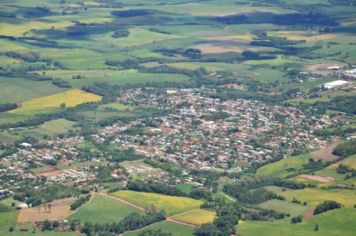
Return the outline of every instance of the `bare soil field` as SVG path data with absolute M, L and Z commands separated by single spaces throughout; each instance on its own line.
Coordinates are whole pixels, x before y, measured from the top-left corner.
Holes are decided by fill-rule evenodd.
M 336 142 L 326 146 L 326 147 L 319 150 L 315 151 L 311 153 L 311 157 L 315 160 L 334 160 L 338 157 L 332 154 L 333 149 L 337 146 L 338 143 Z
M 330 182 L 335 180 L 334 178 L 330 177 L 325 177 L 310 175 L 300 175 L 296 177 L 299 178 L 300 178 L 308 180 L 316 181 L 321 183 L 325 183 Z
M 70 205 L 75 201 L 75 198 L 66 198 L 68 199 L 57 200 L 50 203 L 51 205 L 51 209 L 47 208 L 45 208 L 43 204 L 39 207 L 35 207 L 31 208 L 21 209 L 17 219 L 18 224 L 19 223 L 23 223 L 30 222 L 32 223 L 39 222 L 47 220 L 53 220 L 62 221 L 68 217 L 71 213 L 70 209 Z

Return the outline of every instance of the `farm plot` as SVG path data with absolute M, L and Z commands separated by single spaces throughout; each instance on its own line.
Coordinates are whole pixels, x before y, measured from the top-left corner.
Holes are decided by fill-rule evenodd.
M 70 209 L 70 205 L 76 200 L 73 198 L 70 198 L 66 199 L 58 200 L 51 202 L 51 208 L 48 208 L 43 205 L 41 205 L 37 207 L 21 209 L 18 217 L 17 220 L 18 223 L 25 223 L 29 222 L 33 223 L 41 221 L 50 220 L 54 220 L 61 221 L 65 219 L 69 216 L 71 212 Z
M 121 202 L 101 195 L 96 195 L 89 203 L 82 207 L 76 212 L 67 219 L 72 220 L 79 220 L 83 222 L 102 223 L 100 224 L 118 222 L 131 213 L 136 212 L 140 212 L 140 211 Z
M 62 103 L 67 107 L 74 107 L 80 104 L 90 102 L 97 102 L 101 100 L 100 96 L 93 94 L 77 89 L 72 89 L 67 91 L 47 96 L 33 99 L 23 102 L 20 107 L 10 112 L 13 113 L 30 114 L 43 111 L 47 111 L 53 109 L 59 109 Z
M 164 210 L 168 215 L 172 215 L 187 211 L 193 209 L 199 208 L 203 201 L 190 198 L 186 197 L 181 197 L 171 196 L 153 193 L 138 192 L 125 190 L 126 191 L 117 191 L 111 195 L 122 199 L 144 208 L 148 207 L 153 206 L 160 210 Z
M 189 211 L 173 216 L 172 219 L 177 221 L 186 223 L 188 224 L 199 225 L 212 222 L 214 219 L 216 215 L 216 213 L 214 212 L 202 209 L 194 209 Z

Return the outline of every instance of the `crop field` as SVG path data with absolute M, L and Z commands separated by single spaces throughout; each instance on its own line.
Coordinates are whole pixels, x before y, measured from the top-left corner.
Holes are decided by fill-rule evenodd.
M 101 97 L 97 95 L 85 92 L 81 90 L 77 89 L 72 89 L 67 91 L 51 95 L 33 99 L 23 102 L 20 107 L 10 112 L 12 113 L 27 114 L 38 112 L 47 111 L 51 109 L 59 109 L 61 104 L 65 104 L 65 107 L 74 107 L 78 105 L 84 103 L 101 101 Z
M 328 236 L 337 236 L 342 235 L 349 236 L 353 236 L 356 229 L 356 225 L 354 224 L 354 220 L 356 216 L 356 210 L 352 208 L 342 208 L 344 209 L 333 210 L 316 216 L 311 219 L 303 221 L 302 223 L 296 224 L 285 223 L 275 222 L 240 222 L 238 229 L 239 235 L 244 236 L 256 236 L 263 235 L 270 236 L 281 235 L 298 236 L 302 235 L 311 236 L 323 235 Z M 320 225 L 319 226 L 319 231 L 314 230 L 316 224 Z
M 148 82 L 155 82 L 159 83 L 170 82 L 182 83 L 188 80 L 188 77 L 179 74 L 151 73 L 142 73 L 135 70 L 117 70 L 113 71 L 109 70 L 91 70 L 87 71 L 79 70 L 57 70 L 53 71 L 46 71 L 47 75 L 66 80 L 73 86 L 78 88 L 92 84 L 97 81 L 110 83 L 111 84 L 144 84 Z M 77 75 L 83 76 L 83 79 L 72 79 L 73 76 L 79 76 Z
M 0 96 L 1 103 L 14 102 L 20 102 L 31 99 L 52 94 L 53 93 L 58 93 L 64 90 L 53 85 L 47 81 L 34 81 L 26 79 L 13 77 L 14 78 L 4 77 L 0 77 L 0 85 L 3 90 L 1 91 Z
M 356 192 L 352 190 L 342 189 L 329 189 L 325 190 L 316 188 L 306 188 L 299 190 L 288 190 L 280 193 L 280 195 L 284 196 L 287 200 L 291 201 L 295 198 L 302 202 L 307 202 L 307 207 L 313 207 L 325 201 L 332 200 L 336 201 L 340 203 L 346 207 L 353 207 L 356 203 Z
M 174 216 L 173 219 L 178 221 L 190 224 L 199 225 L 212 222 L 214 219 L 216 215 L 216 213 L 211 211 L 209 211 L 202 209 L 195 209 L 188 211 Z
M 125 204 L 119 201 L 114 200 L 104 196 L 96 195 L 90 202 L 83 206 L 76 212 L 67 219 L 72 220 L 81 220 L 79 221 L 84 222 L 101 223 L 99 224 L 118 222 L 131 213 L 136 212 L 141 212 L 136 209 Z
M 111 194 L 114 196 L 130 202 L 144 208 L 147 207 L 154 206 L 158 209 L 163 210 L 169 215 L 173 215 L 193 209 L 199 208 L 203 202 L 200 200 L 196 200 L 191 198 L 170 196 L 160 194 L 140 192 L 130 191 L 119 191 Z
M 166 221 L 162 221 L 164 222 L 159 222 L 148 226 L 138 231 L 125 233 L 124 236 L 138 236 L 143 232 L 146 230 L 161 230 L 162 233 L 170 233 L 174 236 L 193 236 L 194 230 L 194 228 L 189 226 L 175 223 Z

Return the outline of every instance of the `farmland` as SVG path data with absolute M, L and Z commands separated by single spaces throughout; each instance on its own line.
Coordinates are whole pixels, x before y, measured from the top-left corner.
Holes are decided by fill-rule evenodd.
M 172 215 L 186 211 L 196 208 L 199 208 L 202 203 L 202 201 L 184 197 L 165 196 L 160 194 L 129 191 L 120 191 L 112 194 L 114 196 L 138 205 L 144 208 L 147 207 L 154 206 L 158 209 L 163 210 L 169 215 Z
M 24 101 L 18 109 L 11 111 L 13 113 L 28 114 L 32 114 L 36 112 L 40 112 L 45 111 L 51 109 L 59 109 L 61 104 L 65 104 L 65 107 L 74 107 L 80 104 L 90 102 L 95 102 L 100 101 L 101 97 L 93 94 L 87 93 L 83 91 L 74 89 L 68 91 L 47 96 L 33 99 L 26 101 Z
M 146 230 L 161 230 L 161 232 L 166 233 L 172 233 L 173 236 L 188 236 L 193 235 L 194 229 L 193 227 L 183 225 L 165 221 L 163 222 L 161 222 L 153 224 L 145 228 L 135 232 L 132 232 L 126 233 L 123 235 L 128 236 L 137 236 L 142 232 Z
M 190 224 L 196 225 L 200 225 L 205 223 L 209 223 L 213 221 L 216 215 L 215 212 L 205 210 L 201 209 L 194 209 L 189 211 L 188 211 L 174 216 L 173 219 L 178 221 Z
M 86 205 L 81 208 L 67 219 L 72 220 L 79 220 L 83 222 L 105 223 L 109 223 L 118 222 L 128 215 L 133 212 L 139 212 L 138 210 L 118 201 L 108 198 L 104 196 L 97 195 Z
M 271 223 L 261 222 L 242 222 L 239 226 L 239 231 L 242 236 L 255 236 L 263 234 L 268 236 L 271 235 L 282 235 L 284 234 L 293 236 L 296 235 L 306 235 L 311 236 L 320 234 L 334 236 L 340 235 L 344 235 L 353 236 L 355 229 L 355 225 L 351 222 L 355 217 L 356 212 L 355 209 L 349 208 L 332 211 L 319 215 L 307 221 L 294 225 L 289 223 L 282 224 L 278 222 Z M 314 231 L 315 224 L 319 224 L 319 231 Z
M 356 4 L 349 0 L 136 0 L 25 0 L 0 0 L 0 235 L 26 236 L 161 235 L 185 236 L 222 235 L 254 236 L 261 235 L 327 235 L 353 235 L 355 231 L 356 179 L 356 105 Z

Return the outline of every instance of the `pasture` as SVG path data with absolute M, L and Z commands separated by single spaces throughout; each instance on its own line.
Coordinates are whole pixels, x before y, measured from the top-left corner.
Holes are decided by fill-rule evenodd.
M 330 211 L 316 216 L 310 219 L 298 224 L 290 224 L 290 222 L 281 223 L 277 221 L 273 222 L 240 222 L 238 228 L 238 234 L 242 236 L 261 236 L 259 235 L 270 236 L 280 235 L 297 236 L 303 235 L 308 236 L 315 236 L 319 235 L 328 236 L 353 236 L 356 229 L 356 225 L 354 224 L 354 220 L 356 216 L 356 209 L 350 208 L 339 209 Z M 316 224 L 320 225 L 319 226 L 319 231 L 314 230 Z
M 275 199 L 272 199 L 258 205 L 260 207 L 265 209 L 274 210 L 281 213 L 289 214 L 292 216 L 294 216 L 303 215 L 303 214 L 307 208 L 307 207 L 302 205 L 293 203 L 288 201 L 283 201 Z
M 160 210 L 164 210 L 168 215 L 172 215 L 187 211 L 193 209 L 199 208 L 203 201 L 190 198 L 186 197 L 181 197 L 171 196 L 153 193 L 138 192 L 126 190 L 122 191 L 119 191 L 111 194 L 111 195 L 132 203 L 141 207 L 146 208 L 153 206 Z
M 171 218 L 177 221 L 187 223 L 187 224 L 200 225 L 207 223 L 209 223 L 213 221 L 216 215 L 216 213 L 215 212 L 202 209 L 194 209 L 174 216 Z
M 81 104 L 91 102 L 97 102 L 101 100 L 100 96 L 93 94 L 77 89 L 72 89 L 67 91 L 51 95 L 33 99 L 29 100 L 23 102 L 20 107 L 10 112 L 12 113 L 19 114 L 31 114 L 45 111 L 47 112 L 53 109 L 60 109 L 61 104 L 65 104 L 65 107 L 74 107 Z
M 153 224 L 152 224 L 142 229 L 132 232 L 128 232 L 123 235 L 126 236 L 138 236 L 143 232 L 146 230 L 161 230 L 162 233 L 170 233 L 174 236 L 193 236 L 194 230 L 194 228 L 189 226 L 175 223 L 166 221 L 162 221 L 164 222 L 160 222 Z
M 277 178 L 284 178 L 290 175 L 292 175 L 298 173 L 298 171 L 303 169 L 303 164 L 307 163 L 311 155 L 307 154 L 303 155 L 288 157 L 279 161 L 272 163 L 263 166 L 257 170 L 257 175 L 260 176 L 267 176 Z
M 140 211 L 119 201 L 103 196 L 99 195 L 95 195 L 95 196 L 90 202 L 83 206 L 81 208 L 68 218 L 68 220 L 81 220 L 79 221 L 84 222 L 101 223 L 99 224 L 118 222 L 131 213 L 136 212 L 140 212 Z
M 333 200 L 338 202 L 346 207 L 353 207 L 356 203 L 356 192 L 352 190 L 342 189 L 329 189 L 325 190 L 316 188 L 304 188 L 306 189 L 294 190 L 288 190 L 280 193 L 280 195 L 284 196 L 287 200 L 291 201 L 295 198 L 302 202 L 307 202 L 307 207 L 314 207 L 322 202 L 330 200 L 331 201 Z

